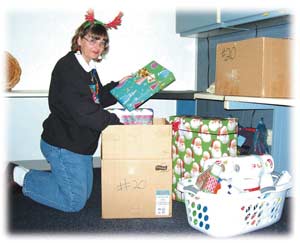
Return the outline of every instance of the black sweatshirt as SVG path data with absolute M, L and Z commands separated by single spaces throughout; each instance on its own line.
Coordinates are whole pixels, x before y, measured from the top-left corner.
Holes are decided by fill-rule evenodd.
M 75 56 L 74 52 L 70 52 L 60 59 L 55 66 L 52 74 L 48 98 L 50 113 L 49 117 L 44 121 L 43 126 L 44 129 L 41 136 L 44 141 L 53 146 L 64 148 L 73 152 L 86 155 L 93 155 L 97 148 L 100 134 L 108 125 L 120 124 L 118 117 L 114 114 L 107 112 L 104 108 L 117 102 L 115 98 L 108 92 L 117 85 L 117 82 L 111 82 L 103 87 L 96 73 L 99 90 L 99 104 L 94 101 L 90 86 L 94 85 L 95 81 L 92 77 L 91 72 L 86 72 L 80 64 Z

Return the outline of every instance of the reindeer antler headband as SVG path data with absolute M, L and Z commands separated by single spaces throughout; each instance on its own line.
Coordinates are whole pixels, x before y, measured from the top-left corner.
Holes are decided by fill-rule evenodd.
M 112 28 L 116 29 L 118 28 L 116 27 L 121 25 L 121 19 L 124 13 L 120 12 L 119 13 L 112 22 L 107 23 L 107 24 L 95 19 L 94 16 L 94 11 L 93 9 L 89 9 L 87 12 L 87 14 L 85 16 L 86 24 L 85 22 L 84 28 L 86 28 L 90 26 L 92 24 L 98 24 L 103 25 L 106 29 L 110 29 Z

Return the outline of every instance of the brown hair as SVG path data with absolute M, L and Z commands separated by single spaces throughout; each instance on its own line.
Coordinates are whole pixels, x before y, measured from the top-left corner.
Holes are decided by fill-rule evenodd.
M 108 53 L 109 47 L 108 42 L 109 44 L 109 37 L 106 29 L 103 25 L 99 24 L 91 24 L 87 26 L 87 21 L 85 22 L 79 26 L 74 35 L 71 42 L 71 51 L 77 52 L 76 51 L 80 50 L 80 45 L 79 47 L 77 41 L 80 36 L 82 38 L 89 33 L 93 35 L 104 37 L 107 43 L 107 45 L 104 50 L 102 54 L 102 55 L 106 55 Z

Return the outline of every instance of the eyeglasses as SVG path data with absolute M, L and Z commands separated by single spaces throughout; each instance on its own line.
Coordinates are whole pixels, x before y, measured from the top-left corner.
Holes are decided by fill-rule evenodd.
M 89 37 L 84 36 L 83 39 L 86 39 L 84 40 L 88 41 L 89 44 L 93 46 L 97 44 L 98 43 L 100 47 L 108 47 L 108 41 L 106 40 L 101 40 L 101 38 L 100 37 L 92 36 L 87 36 Z

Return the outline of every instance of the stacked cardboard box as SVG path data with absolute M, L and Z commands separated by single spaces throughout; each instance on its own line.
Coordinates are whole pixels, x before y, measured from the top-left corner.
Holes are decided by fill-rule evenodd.
M 261 37 L 259 38 L 253 38 L 245 40 L 223 43 L 217 45 L 216 56 L 216 76 L 215 78 L 216 94 L 224 95 L 245 96 L 261 97 L 280 98 L 292 98 L 291 81 L 290 49 L 293 41 L 286 39 Z
M 172 199 L 171 195 L 172 187 L 172 169 L 171 148 L 172 132 L 171 125 L 164 123 L 167 121 L 154 119 L 153 125 L 136 125 L 110 126 L 105 129 L 102 134 L 102 158 L 101 162 L 102 180 L 102 218 L 141 218 L 172 217 Z

